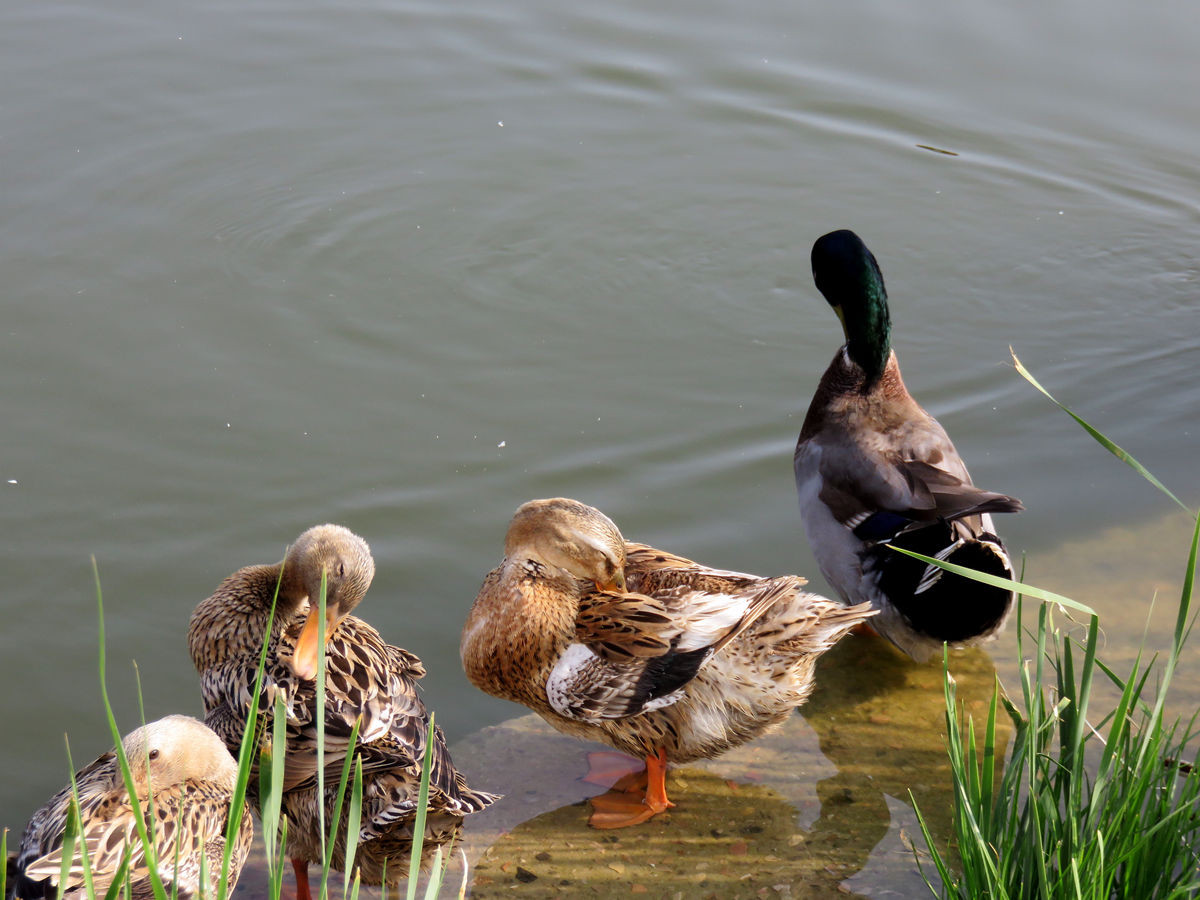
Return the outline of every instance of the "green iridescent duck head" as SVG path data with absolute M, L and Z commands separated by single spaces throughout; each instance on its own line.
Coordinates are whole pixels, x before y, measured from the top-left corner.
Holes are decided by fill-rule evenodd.
M 891 325 L 885 285 L 879 265 L 871 252 L 856 234 L 848 230 L 839 230 L 824 235 L 814 243 L 811 256 L 814 279 L 817 287 L 837 314 L 843 326 L 849 356 L 865 373 L 867 386 L 874 384 L 882 374 L 889 358 Z

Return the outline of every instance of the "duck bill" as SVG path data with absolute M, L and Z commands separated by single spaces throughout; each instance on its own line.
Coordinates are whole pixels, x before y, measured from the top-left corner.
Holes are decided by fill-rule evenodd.
M 839 304 L 832 307 L 838 318 L 843 330 L 844 337 L 849 341 L 850 335 L 846 325 L 845 315 L 843 305 Z
M 610 579 L 595 581 L 597 588 L 602 591 L 625 593 L 627 590 L 624 573 L 618 570 L 614 572 Z
M 291 667 L 295 675 L 302 680 L 313 680 L 316 676 L 318 667 L 319 627 L 320 609 L 314 606 L 308 615 L 297 640 Z M 326 642 L 340 620 L 337 607 L 327 604 L 325 636 Z

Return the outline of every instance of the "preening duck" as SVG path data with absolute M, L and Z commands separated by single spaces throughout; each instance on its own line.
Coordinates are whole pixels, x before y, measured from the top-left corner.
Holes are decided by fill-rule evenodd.
M 268 648 L 259 726 L 269 736 L 274 696 L 281 693 L 288 708 L 283 808 L 289 822 L 286 852 L 295 870 L 300 900 L 310 900 L 306 865 L 322 863 L 319 821 L 323 802 L 325 823 L 331 822 L 338 779 L 347 753 L 356 752 L 362 759 L 364 778 L 362 821 L 354 864 L 365 884 L 395 884 L 407 874 L 429 718 L 416 684 L 426 671 L 417 656 L 385 642 L 375 628 L 350 614 L 364 597 L 374 575 L 374 562 L 366 541 L 342 526 L 322 525 L 306 530 L 289 549 L 283 563 L 245 567 L 232 574 L 192 614 L 188 636 L 190 654 L 201 676 L 206 719 L 232 750 L 241 745 L 263 640 Z M 457 836 L 464 816 L 483 809 L 497 798 L 470 788 L 454 766 L 440 729 L 435 730 L 424 857 Z M 318 796 L 316 761 L 316 682 L 320 594 L 323 578 L 326 592 L 325 697 L 325 798 Z M 344 869 L 345 813 L 334 840 L 333 869 Z M 350 734 L 356 720 L 360 721 L 357 747 L 350 747 Z M 278 585 L 278 598 L 269 635 L 266 627 Z M 249 779 L 256 800 L 257 771 Z
M 1019 512 L 1024 506 L 1015 497 L 976 488 L 946 431 L 907 393 L 890 340 L 891 322 L 883 276 L 874 256 L 854 232 L 842 229 L 819 237 L 811 251 L 815 283 L 841 321 L 846 339 L 822 377 L 805 418 L 795 452 L 794 469 L 804 527 L 823 575 L 847 603 L 868 602 L 881 613 L 869 624 L 911 657 L 921 661 L 940 650 L 942 643 L 973 644 L 992 638 L 1003 626 L 1013 603 L 1013 594 L 916 561 L 890 549 L 894 545 L 1011 580 L 1010 558 L 992 523 L 991 513 Z
M 154 849 L 155 867 L 169 897 L 177 888 L 179 898 L 216 897 L 237 766 L 224 744 L 207 726 L 192 717 L 173 715 L 148 724 L 127 735 L 121 742 L 134 783 L 134 793 Z M 79 841 L 86 846 L 96 896 L 104 896 L 120 872 L 124 853 L 129 852 L 129 883 L 133 900 L 148 900 L 154 896 L 149 861 L 136 828 L 135 810 L 114 750 L 105 753 L 73 776 L 78 794 Z M 33 815 L 25 830 L 15 862 L 14 897 L 18 900 L 55 900 L 59 895 L 64 835 L 73 794 L 69 783 Z M 253 831 L 249 808 L 244 808 L 227 876 L 230 894 L 250 849 Z M 61 895 L 68 900 L 85 900 L 88 896 L 79 842 Z M 201 885 L 202 860 L 206 883 Z M 153 828 L 147 820 L 152 812 Z
M 568 498 L 527 502 L 517 510 L 508 528 L 503 563 L 487 575 L 465 623 L 461 644 L 462 663 L 470 681 L 486 693 L 526 705 L 562 732 L 603 742 L 647 762 L 645 779 L 593 800 L 592 826 L 611 829 L 640 823 L 672 806 L 665 788 L 666 765 L 713 757 L 777 727 L 810 694 L 815 660 L 853 626 L 874 613 L 867 604 L 848 607 L 802 590 L 805 580 L 795 576 L 768 578 L 714 569 L 645 545 L 626 542 L 614 523 L 599 510 Z

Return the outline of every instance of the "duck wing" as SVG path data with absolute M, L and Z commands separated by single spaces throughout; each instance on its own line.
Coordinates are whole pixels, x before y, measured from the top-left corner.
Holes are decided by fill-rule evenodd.
M 711 569 L 643 545 L 632 545 L 636 555 L 626 566 L 627 583 L 641 592 L 592 591 L 580 599 L 574 642 L 564 650 L 546 683 L 550 705 L 564 717 L 587 720 L 622 718 L 671 705 L 682 697 L 684 689 L 712 656 L 757 621 L 780 600 L 791 595 L 799 579 L 759 579 L 739 573 Z
M 16 869 L 15 896 L 27 900 L 44 896 L 51 898 L 57 897 L 57 884 L 60 868 L 56 865 L 51 872 L 42 862 L 56 851 L 61 861 L 61 844 L 73 795 L 71 786 L 67 785 L 50 798 L 31 818 L 24 831 L 15 862 Z M 117 771 L 116 755 L 110 750 L 76 773 L 74 779 L 79 798 L 80 815 L 84 820 L 109 818 L 122 797 L 112 791 L 114 775 Z
M 977 517 L 986 513 L 1019 512 L 1024 506 L 1013 497 L 973 486 L 964 464 L 939 427 L 941 440 L 909 441 L 893 448 L 843 441 L 823 442 L 817 437 L 806 450 L 811 454 L 815 449 L 820 483 L 819 498 L 839 523 L 851 530 L 861 540 L 874 543 L 891 539 L 903 533 L 935 523 L 977 519 L 968 525 L 969 531 L 978 531 Z

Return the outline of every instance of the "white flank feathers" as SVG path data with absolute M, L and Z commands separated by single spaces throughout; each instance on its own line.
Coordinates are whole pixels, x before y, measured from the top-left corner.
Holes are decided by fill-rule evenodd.
M 563 652 L 547 680 L 546 688 L 547 698 L 552 708 L 559 714 L 568 718 L 580 718 L 571 711 L 569 704 L 569 694 L 585 669 L 601 663 L 599 657 L 584 644 L 573 643 Z

